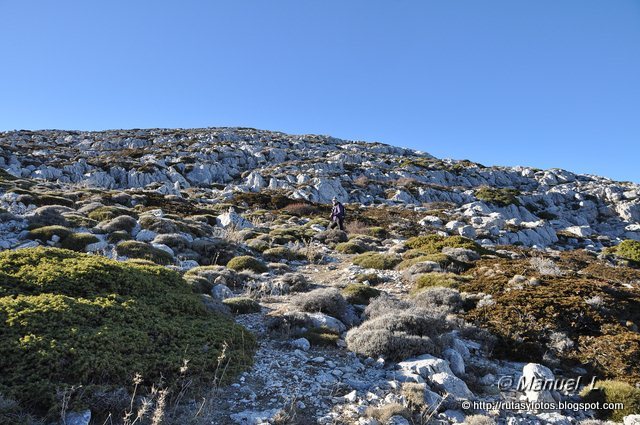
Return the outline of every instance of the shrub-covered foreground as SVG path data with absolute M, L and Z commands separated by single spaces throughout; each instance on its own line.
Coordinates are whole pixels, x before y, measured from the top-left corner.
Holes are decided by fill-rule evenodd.
M 16 400 L 24 407 L 40 414 L 51 413 L 59 407 L 56 392 L 72 386 L 83 385 L 81 396 L 71 400 L 71 408 L 85 406 L 94 392 L 127 386 L 135 373 L 140 373 L 149 385 L 162 377 L 168 383 L 176 376 L 184 360 L 188 360 L 189 373 L 196 385 L 219 378 L 218 357 L 224 351 L 224 368 L 227 379 L 250 365 L 256 341 L 249 332 L 227 319 L 206 310 L 200 299 L 180 277 L 177 273 L 159 266 L 116 261 L 60 249 L 35 248 L 0 253 L 0 371 L 0 393 Z

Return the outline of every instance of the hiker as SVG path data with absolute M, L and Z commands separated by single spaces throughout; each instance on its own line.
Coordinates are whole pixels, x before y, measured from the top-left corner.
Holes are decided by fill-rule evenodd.
M 331 221 L 329 228 L 334 229 L 337 225 L 340 230 L 344 231 L 344 227 L 345 209 L 343 205 L 338 201 L 335 196 L 332 200 L 333 206 L 330 219 Z

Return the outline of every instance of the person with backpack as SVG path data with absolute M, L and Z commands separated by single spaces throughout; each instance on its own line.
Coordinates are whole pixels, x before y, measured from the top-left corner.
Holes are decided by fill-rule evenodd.
M 332 200 L 333 206 L 330 219 L 331 223 L 329 227 L 331 229 L 333 229 L 338 226 L 340 230 L 344 231 L 345 208 L 342 203 L 339 202 L 335 196 Z

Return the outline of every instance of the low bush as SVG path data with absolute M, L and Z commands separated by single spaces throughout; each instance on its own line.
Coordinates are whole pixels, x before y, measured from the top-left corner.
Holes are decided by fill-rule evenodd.
M 190 248 L 191 244 L 189 239 L 185 236 L 176 232 L 175 234 L 162 234 L 158 235 L 154 238 L 153 243 L 166 245 L 173 249 L 177 251 L 181 251 L 186 248 Z
M 243 314 L 256 313 L 262 311 L 259 303 L 252 299 L 247 297 L 233 297 L 231 298 L 227 298 L 223 300 L 223 304 L 230 308 L 231 313 L 239 314 Z
M 302 217 L 309 216 L 313 216 L 321 213 L 322 211 L 316 206 L 306 203 L 299 202 L 286 205 L 282 210 L 289 214 Z
M 100 222 L 114 219 L 119 216 L 126 215 L 136 218 L 137 214 L 133 211 L 124 208 L 112 206 L 102 206 L 91 211 L 87 216 L 91 219 Z
M 640 263 L 640 241 L 630 240 L 625 240 L 615 247 L 614 251 L 617 256 L 636 262 L 636 263 Z
M 419 249 L 423 255 L 440 253 L 442 249 L 446 247 L 471 249 L 479 253 L 484 253 L 485 251 L 475 242 L 470 239 L 459 236 L 449 236 L 447 237 L 433 234 L 431 235 L 419 236 L 408 239 L 405 245 L 411 249 Z
M 428 353 L 433 354 L 438 354 L 441 348 L 436 343 L 441 334 L 453 329 L 452 324 L 440 315 L 433 315 L 429 310 L 421 309 L 410 309 L 403 312 L 396 310 L 366 321 L 361 325 L 347 332 L 346 342 L 349 350 L 361 355 L 371 357 L 381 356 L 386 359 L 396 361 L 402 360 L 412 356 Z
M 376 238 L 380 239 L 384 239 L 388 237 L 389 236 L 389 232 L 385 229 L 382 227 L 375 226 L 367 229 L 367 234 Z
M 422 414 L 435 411 L 438 406 L 431 406 L 426 403 L 425 395 L 428 388 L 425 383 L 406 382 L 402 384 L 401 393 L 409 407 L 414 411 Z
M 107 241 L 112 244 L 116 244 L 122 241 L 129 240 L 133 239 L 132 238 L 131 234 L 126 231 L 117 231 L 112 233 L 107 236 Z
M 466 417 L 463 425 L 496 425 L 496 421 L 492 418 L 484 415 L 477 414 L 475 415 L 470 415 Z M 584 421 L 579 422 L 583 425 L 587 425 Z
M 352 242 L 348 242 L 340 243 L 336 245 L 335 250 L 341 253 L 348 254 L 361 254 L 369 250 L 361 244 L 356 242 Z
M 366 416 L 374 419 L 378 421 L 383 424 L 386 424 L 394 416 L 400 416 L 407 420 L 411 420 L 411 412 L 405 407 L 397 403 L 392 403 L 379 407 L 368 407 L 365 412 Z
M 395 255 L 389 254 L 385 254 L 370 252 L 358 255 L 353 261 L 354 264 L 364 268 L 368 268 L 382 270 L 387 270 L 392 269 L 401 261 L 400 258 Z
M 60 244 L 62 248 L 71 250 L 76 251 L 84 251 L 87 245 L 89 245 L 98 242 L 99 240 L 95 235 L 88 233 L 72 233 L 63 239 Z
M 55 225 L 66 226 L 69 224 L 63 214 L 75 212 L 74 210 L 68 207 L 61 205 L 52 205 L 40 207 L 34 210 L 28 218 L 29 224 L 35 226 L 50 226 Z
M 386 281 L 386 279 L 385 278 L 380 276 L 376 273 L 361 273 L 355 276 L 355 280 L 359 283 L 363 283 L 368 282 L 369 285 L 373 285 L 374 286 L 382 283 Z
M 124 241 L 116 245 L 116 251 L 118 255 L 132 258 L 149 260 L 157 264 L 166 265 L 174 263 L 174 258 L 168 252 L 154 247 L 146 243 L 137 241 Z
M 263 252 L 263 256 L 267 259 L 271 261 L 278 261 L 283 259 L 290 261 L 297 261 L 305 259 L 306 257 L 297 252 L 291 250 L 285 247 L 276 247 L 267 249 Z
M 309 292 L 296 295 L 291 301 L 292 305 L 301 311 L 306 312 L 321 312 L 331 316 L 342 320 L 348 308 L 347 302 L 337 289 L 333 288 L 320 288 Z
M 330 245 L 334 245 L 343 242 L 347 242 L 348 240 L 347 234 L 343 231 L 336 229 L 331 229 L 320 232 L 313 236 L 313 239 L 325 244 Z
M 423 262 L 433 262 L 437 263 L 443 269 L 453 262 L 447 255 L 443 254 L 429 254 L 425 255 L 420 252 L 416 253 L 417 250 L 410 250 L 403 255 L 403 259 L 396 267 L 397 270 L 404 270 L 416 264 Z
M 368 304 L 371 299 L 376 297 L 380 295 L 381 291 L 370 286 L 365 284 L 350 284 L 345 287 L 342 291 L 343 295 L 347 301 L 352 304 L 364 305 Z
M 190 360 L 188 372 L 194 390 L 210 384 L 216 378 L 220 379 L 218 357 L 224 352 L 223 370 L 227 381 L 250 364 L 255 345 L 255 338 L 243 328 L 219 315 L 208 312 L 198 296 L 192 292 L 176 272 L 157 266 L 114 261 L 101 257 L 52 248 L 35 248 L 0 253 L 0 370 L 0 393 L 16 400 L 25 408 L 40 415 L 51 413 L 50 420 L 59 414 L 60 408 L 55 389 L 63 390 L 75 385 L 83 385 L 83 391 L 75 394 L 68 405 L 69 410 L 86 408 L 88 399 L 97 392 L 128 386 L 132 373 L 139 373 L 145 378 L 141 386 L 147 388 L 162 377 L 168 384 L 177 378 L 184 359 Z
M 500 206 L 516 205 L 520 205 L 520 201 L 517 198 L 520 194 L 519 190 L 507 188 L 496 188 L 485 186 L 477 190 L 475 194 L 477 199 Z
M 247 241 L 246 243 L 250 248 L 259 252 L 263 252 L 267 250 L 270 246 L 269 243 L 262 239 L 258 238 L 254 238 Z
M 289 291 L 294 292 L 299 292 L 307 290 L 309 286 L 309 281 L 306 276 L 300 273 L 287 273 L 276 279 L 283 285 L 289 288 Z
M 340 337 L 336 332 L 331 329 L 324 327 L 320 328 L 311 328 L 301 335 L 308 340 L 312 346 L 324 346 L 328 347 L 331 346 L 335 347 Z
M 457 312 L 463 307 L 463 301 L 461 295 L 457 290 L 450 288 L 438 286 L 423 289 L 413 297 L 412 301 L 414 305 L 420 308 L 428 309 L 436 311 Z
M 99 225 L 102 230 L 109 233 L 117 231 L 125 231 L 130 232 L 134 229 L 137 224 L 137 220 L 129 215 L 121 215 L 110 220 L 102 223 Z
M 50 240 L 53 236 L 57 236 L 62 240 L 71 234 L 72 230 L 68 228 L 63 226 L 54 225 L 52 226 L 46 226 L 30 230 L 28 236 L 29 238 L 41 241 L 43 244 Z
M 268 267 L 261 261 L 251 256 L 239 256 L 233 258 L 228 262 L 227 267 L 233 270 L 238 271 L 248 270 L 252 271 L 256 273 L 264 273 L 269 271 Z
M 73 228 L 79 227 L 90 228 L 94 227 L 98 225 L 97 221 L 86 217 L 79 214 L 69 213 L 62 215 L 67 222 L 69 227 L 75 227 Z
M 625 409 L 617 410 L 599 410 L 596 412 L 601 419 L 610 419 L 616 422 L 622 422 L 623 418 L 628 415 L 637 414 L 640 412 L 640 389 L 624 382 L 613 380 L 607 380 L 603 381 L 597 381 L 596 386 L 592 391 L 590 387 L 586 387 L 580 395 L 582 396 L 585 401 L 591 403 L 595 402 L 606 403 L 622 403 Z
M 411 291 L 414 295 L 428 288 L 435 287 L 442 287 L 458 289 L 461 279 L 459 276 L 451 273 L 442 273 L 435 272 L 431 273 L 427 273 L 420 275 L 416 278 Z

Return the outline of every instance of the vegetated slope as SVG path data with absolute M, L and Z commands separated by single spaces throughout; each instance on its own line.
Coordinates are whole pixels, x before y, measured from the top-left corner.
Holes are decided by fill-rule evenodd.
M 83 383 L 89 390 L 73 400 L 73 409 L 87 407 L 94 413 L 123 411 L 122 406 L 105 406 L 89 395 L 104 388 L 128 388 L 134 372 L 142 372 L 147 385 L 159 375 L 174 377 L 184 357 L 191 359 L 188 369 L 204 381 L 218 378 L 218 356 L 231 360 L 229 377 L 249 362 L 254 340 L 222 315 L 233 313 L 241 323 L 256 331 L 261 344 L 255 367 L 213 400 L 210 415 L 196 418 L 204 423 L 220 423 L 292 408 L 280 420 L 306 416 L 311 423 L 351 423 L 363 416 L 386 418 L 386 409 L 416 420 L 431 409 L 442 411 L 454 405 L 414 401 L 416 391 L 435 400 L 450 393 L 487 399 L 495 396 L 495 377 L 522 372 L 520 361 L 541 362 L 570 377 L 588 373 L 636 384 L 640 381 L 639 298 L 638 185 L 555 170 L 483 166 L 465 161 L 443 161 L 412 150 L 318 136 L 296 136 L 250 129 L 122 130 L 102 132 L 9 132 L 0 136 L 0 251 L 0 289 L 1 361 L 21 355 L 14 372 L 0 378 L 0 394 L 43 410 L 59 405 L 53 389 Z M 433 377 L 396 362 L 421 354 L 435 355 L 446 376 Z M 347 203 L 347 233 L 328 229 L 329 201 L 334 195 Z M 195 420 L 193 411 L 179 405 L 168 415 L 175 424 Z M 389 378 L 429 383 L 430 387 L 403 385 L 404 401 L 397 398 L 398 388 L 389 385 Z M 499 420 L 514 414 L 521 423 L 542 420 L 532 412 L 502 412 Z M 179 399 L 180 387 L 170 392 Z
M 178 194 L 186 191 L 201 202 L 228 199 L 237 191 L 258 192 L 277 191 L 291 198 L 326 203 L 335 195 L 344 201 L 367 205 L 374 204 L 402 205 L 425 215 L 424 225 L 456 232 L 485 243 L 514 244 L 542 247 L 556 244 L 599 248 L 623 239 L 640 239 L 640 189 L 638 185 L 555 169 L 543 171 L 527 167 L 488 167 L 467 161 L 440 160 L 424 153 L 377 143 L 353 142 L 322 136 L 307 135 L 295 136 L 282 133 L 242 128 L 118 130 L 98 132 L 46 131 L 23 131 L 0 133 L 0 166 L 13 175 L 68 184 L 106 189 L 147 188 L 162 194 Z

